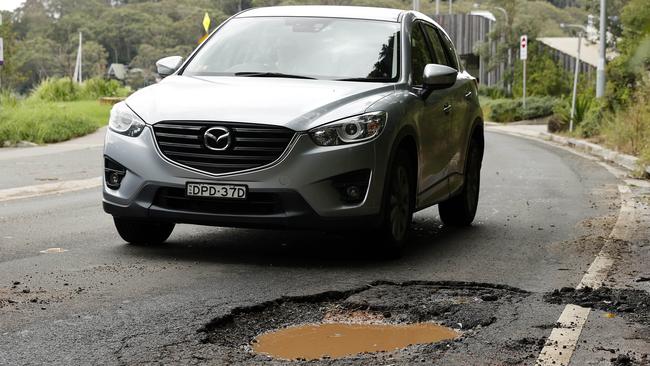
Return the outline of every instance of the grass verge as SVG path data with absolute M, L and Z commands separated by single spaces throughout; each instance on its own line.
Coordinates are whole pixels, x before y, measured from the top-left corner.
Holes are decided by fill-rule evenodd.
M 0 106 L 0 143 L 8 142 L 28 141 L 40 144 L 59 142 L 88 134 L 107 124 L 111 106 L 101 105 L 95 100 L 64 102 L 50 102 L 27 99 L 14 104 L 6 103 Z

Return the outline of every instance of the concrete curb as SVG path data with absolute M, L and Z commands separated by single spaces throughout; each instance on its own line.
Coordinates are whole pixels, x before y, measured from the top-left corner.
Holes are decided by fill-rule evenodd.
M 629 155 L 620 153 L 581 139 L 569 138 L 545 132 L 542 132 L 538 134 L 542 139 L 564 145 L 600 158 L 608 162 L 614 163 L 630 171 L 638 171 L 640 167 L 639 158 Z M 650 174 L 650 166 L 646 166 L 644 170 L 646 174 Z
M 590 155 L 608 162 L 613 163 L 630 171 L 637 171 L 641 168 L 639 158 L 608 149 L 597 144 L 592 143 L 585 140 L 566 137 L 546 132 L 534 131 L 523 126 L 525 125 L 505 125 L 489 122 L 484 123 L 490 129 L 514 135 L 531 138 L 535 138 L 556 143 Z M 650 176 L 650 165 L 643 169 L 646 174 Z

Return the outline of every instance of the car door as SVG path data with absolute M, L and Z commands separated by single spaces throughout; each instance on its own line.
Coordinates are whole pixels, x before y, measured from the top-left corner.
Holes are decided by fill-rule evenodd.
M 447 169 L 448 176 L 450 177 L 450 185 L 452 190 L 456 188 L 462 180 L 466 150 L 472 121 L 469 121 L 470 115 L 469 110 L 470 102 L 476 98 L 476 85 L 473 78 L 466 72 L 462 70 L 453 44 L 447 35 L 440 29 L 435 27 L 434 32 L 428 32 L 431 39 L 437 38 L 440 46 L 442 46 L 445 56 L 445 65 L 458 70 L 457 82 L 448 91 L 451 105 L 448 141 L 450 159 Z
M 422 22 L 417 21 L 413 23 L 411 34 L 411 90 L 417 97 L 412 109 L 413 117 L 418 129 L 419 147 L 419 155 L 420 168 L 419 175 L 418 207 L 427 206 L 445 198 L 448 193 L 446 182 L 447 169 L 449 158 L 448 135 L 449 131 L 450 117 L 446 108 L 451 101 L 444 90 L 427 90 L 423 84 L 423 76 L 425 65 L 433 63 L 438 63 L 432 51 Z

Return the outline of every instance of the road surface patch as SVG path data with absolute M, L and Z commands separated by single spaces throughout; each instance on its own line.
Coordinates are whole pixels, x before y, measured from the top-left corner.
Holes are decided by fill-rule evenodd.
M 101 186 L 103 181 L 102 177 L 96 177 L 87 179 L 65 181 L 28 186 L 5 189 L 0 190 L 0 202 L 14 200 L 30 198 L 48 195 L 66 193 L 93 188 Z

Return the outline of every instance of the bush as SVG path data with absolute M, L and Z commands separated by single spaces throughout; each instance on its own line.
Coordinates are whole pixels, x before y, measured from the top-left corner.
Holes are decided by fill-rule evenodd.
M 557 103 L 557 99 L 550 97 L 532 97 L 527 99 L 527 105 L 524 111 L 522 99 L 498 99 L 487 102 L 486 106 L 489 110 L 488 119 L 495 122 L 511 122 L 531 119 L 549 116 L 553 114 L 554 107 Z
M 85 99 L 97 99 L 103 97 L 126 97 L 131 93 L 131 89 L 127 87 L 122 86 L 121 83 L 116 80 L 108 80 L 100 78 L 93 78 L 86 81 L 82 84 L 81 97 Z
M 8 90 L 0 90 L 0 107 L 6 107 L 4 108 L 12 107 L 17 105 L 19 99 L 17 95 Z
M 605 101 L 602 99 L 596 99 L 590 106 L 584 114 L 584 116 L 578 126 L 578 131 L 580 135 L 587 138 L 596 136 L 600 134 L 602 125 L 605 118 Z
M 574 131 L 579 131 L 579 134 L 588 137 L 595 135 L 598 128 L 594 123 L 601 123 L 598 121 L 590 120 L 588 124 L 583 126 L 586 117 L 588 116 L 593 119 L 597 119 L 597 116 L 593 116 L 589 115 L 594 100 L 592 95 L 586 94 L 577 97 L 576 100 L 574 120 Z M 555 126 L 549 126 L 549 131 L 556 132 L 568 130 L 570 126 L 571 112 L 571 98 L 566 98 L 556 104 L 553 110 L 553 122 Z M 557 131 L 550 131 L 556 127 L 561 127 Z
M 38 100 L 52 102 L 61 102 L 85 100 L 94 100 L 103 97 L 127 97 L 131 92 L 131 88 L 122 86 L 117 80 L 107 80 L 100 78 L 93 78 L 86 81 L 80 85 L 74 82 L 69 78 L 50 78 L 42 81 L 32 92 L 31 97 Z
M 487 97 L 493 99 L 499 99 L 506 98 L 507 96 L 507 91 L 504 89 L 500 87 L 494 86 L 488 86 L 480 85 L 479 88 L 479 95 Z
M 557 114 L 553 114 L 555 115 L 552 115 L 548 122 L 547 128 L 548 132 L 555 133 L 562 132 L 568 130 L 569 126 L 567 122 Z
M 639 156 L 643 158 L 650 156 L 650 84 L 646 84 L 639 87 L 632 97 L 632 100 L 627 109 L 618 112 L 609 118 L 606 118 L 602 126 L 602 134 L 607 144 L 624 153 Z
M 72 101 L 79 100 L 81 95 L 81 88 L 77 83 L 73 82 L 71 78 L 49 78 L 44 80 L 32 91 L 31 96 L 32 98 L 43 101 L 56 102 Z
M 27 141 L 38 143 L 49 143 L 63 141 L 93 132 L 107 123 L 111 106 L 101 105 L 96 101 L 58 102 L 46 102 L 34 99 L 18 102 L 17 106 L 0 109 L 0 142 L 8 141 L 12 142 Z

